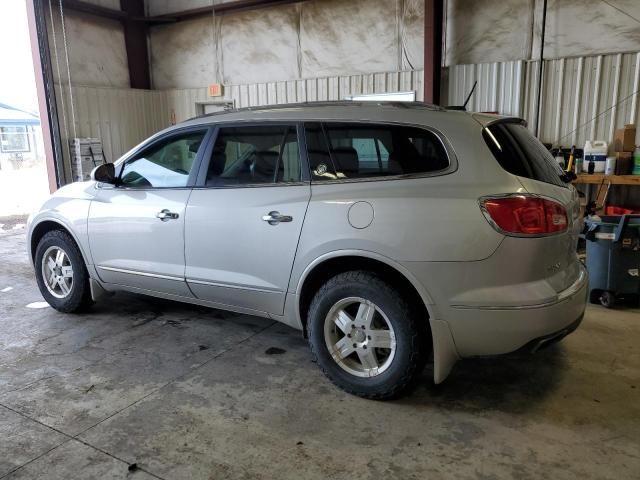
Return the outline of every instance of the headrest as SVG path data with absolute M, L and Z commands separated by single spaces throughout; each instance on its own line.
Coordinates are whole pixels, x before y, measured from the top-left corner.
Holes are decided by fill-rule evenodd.
M 278 152 L 268 151 L 258 151 L 254 153 L 255 159 L 253 164 L 253 168 L 254 176 L 256 175 L 264 177 L 272 177 L 274 176 L 278 160 L 279 154 Z
M 352 147 L 337 147 L 332 150 L 332 153 L 335 164 L 336 170 L 346 175 L 356 173 L 359 171 L 359 158 L 356 150 Z

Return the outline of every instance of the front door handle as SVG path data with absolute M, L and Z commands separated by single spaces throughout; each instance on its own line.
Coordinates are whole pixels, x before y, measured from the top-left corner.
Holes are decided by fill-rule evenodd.
M 285 215 L 281 215 L 278 211 L 272 211 L 267 215 L 262 216 L 262 220 L 269 223 L 271 225 L 276 225 L 282 222 L 292 222 L 293 219 L 292 216 Z
M 168 209 L 164 209 L 162 210 L 156 214 L 156 217 L 162 221 L 167 221 L 171 219 L 178 219 L 180 214 L 172 212 Z

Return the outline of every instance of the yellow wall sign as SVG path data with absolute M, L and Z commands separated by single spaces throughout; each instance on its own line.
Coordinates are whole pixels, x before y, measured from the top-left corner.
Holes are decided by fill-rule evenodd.
M 210 97 L 219 97 L 223 95 L 223 85 L 219 83 L 213 83 L 215 84 L 210 84 L 208 88 L 208 93 Z

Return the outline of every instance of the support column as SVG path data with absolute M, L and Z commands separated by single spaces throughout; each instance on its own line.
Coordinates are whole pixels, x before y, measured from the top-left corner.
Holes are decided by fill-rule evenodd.
M 65 182 L 62 149 L 53 77 L 49 48 L 44 5 L 43 0 L 26 0 L 27 16 L 38 101 L 39 112 L 47 171 L 49 188 L 51 193 L 55 191 Z
M 145 17 L 144 0 L 121 0 L 121 7 L 126 15 L 123 21 L 126 49 L 131 88 L 146 89 L 151 89 L 150 79 L 147 40 L 147 28 L 145 22 L 141 20 Z
M 424 102 L 439 105 L 440 103 L 440 92 L 442 69 L 442 44 L 443 22 L 443 0 L 425 0 L 425 18 L 424 51 Z

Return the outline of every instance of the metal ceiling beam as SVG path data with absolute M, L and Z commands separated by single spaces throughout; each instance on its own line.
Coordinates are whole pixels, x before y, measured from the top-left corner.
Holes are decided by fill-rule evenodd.
M 130 21 L 143 22 L 151 24 L 164 23 L 171 23 L 204 16 L 217 15 L 224 15 L 274 6 L 287 4 L 298 3 L 305 0 L 236 0 L 211 6 L 180 11 L 164 15 L 150 16 L 145 16 L 144 11 L 132 16 L 127 14 L 128 7 L 125 6 L 128 0 L 121 0 L 122 10 L 117 10 L 103 7 L 81 0 L 63 0 L 63 5 L 65 9 L 110 19 L 122 21 Z
M 204 16 L 219 15 L 226 15 L 251 10 L 286 4 L 299 3 L 305 0 L 235 0 L 210 6 L 175 12 L 163 15 L 145 17 L 145 21 L 153 23 L 161 23 L 182 21 Z
M 80 0 L 63 0 L 62 4 L 65 9 L 88 14 L 105 18 L 109 18 L 115 20 L 124 20 L 126 16 L 126 13 L 120 10 L 111 9 Z

